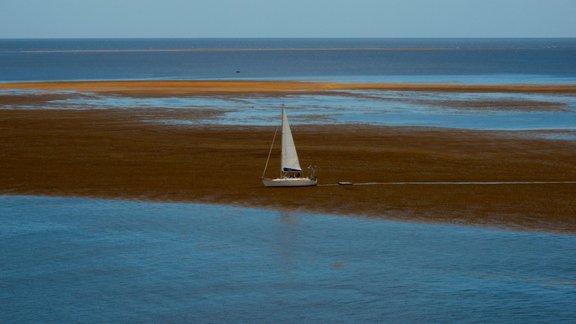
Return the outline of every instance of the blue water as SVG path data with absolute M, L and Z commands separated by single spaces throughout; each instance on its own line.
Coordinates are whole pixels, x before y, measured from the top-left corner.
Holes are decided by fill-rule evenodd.
M 252 79 L 363 82 L 413 82 L 483 84 L 529 83 L 540 84 L 561 83 L 576 84 L 576 39 L 101 39 L 91 40 L 74 39 L 70 40 L 0 40 L 0 82 L 43 80 L 152 79 Z M 134 98 L 95 96 L 52 101 L 41 106 L 2 106 L 11 109 L 86 109 L 141 108 L 202 109 L 216 110 L 222 114 L 206 120 L 162 120 L 161 123 L 180 124 L 270 125 L 277 123 L 278 105 L 286 104 L 294 124 L 346 124 L 363 123 L 392 126 L 413 126 L 492 130 L 560 130 L 573 132 L 576 128 L 576 100 L 575 96 L 529 94 L 404 92 L 386 91 L 341 91 L 336 95 L 289 95 L 271 98 L 251 95 L 214 97 Z M 512 111 L 495 107 L 484 109 L 455 109 L 454 105 L 442 104 L 453 100 L 482 101 L 528 101 L 538 108 L 539 102 L 559 104 L 557 111 L 523 110 Z M 573 138 L 573 133 L 566 133 L 563 138 Z M 436 49 L 421 51 L 412 49 Z
M 576 39 L 83 39 L 62 40 L 0 40 L 0 81 L 118 79 L 211 79 L 234 78 L 330 80 L 367 81 L 496 83 L 563 83 L 576 81 Z M 391 48 L 410 49 L 417 48 L 424 49 L 429 48 L 440 49 L 435 51 L 419 51 L 407 50 L 391 51 L 373 50 Z
M 0 196 L 0 323 L 69 322 L 281 322 L 321 321 L 326 322 L 544 322 L 572 322 L 576 317 L 576 237 L 572 235 L 520 232 L 448 225 L 433 225 L 208 205 L 58 198 Z
M 307 322 L 573 322 L 576 318 L 576 236 L 570 235 L 506 231 L 460 226 L 420 224 L 209 205 L 156 203 L 82 199 L 0 196 L 0 322 Z M 121 79 L 255 79 L 362 82 L 420 82 L 482 84 L 525 83 L 576 83 L 576 39 L 104 39 L 100 40 L 0 40 L 0 82 Z M 332 95 L 293 95 L 273 98 L 254 96 L 151 98 L 131 98 L 93 95 L 53 101 L 37 106 L 14 106 L 2 105 L 2 109 L 89 109 L 134 108 L 207 109 L 222 113 L 206 120 L 156 120 L 147 122 L 178 124 L 276 125 L 279 103 L 288 105 L 292 124 L 319 123 L 367 123 L 380 125 L 517 130 L 556 130 L 539 136 L 554 139 L 573 139 L 576 122 L 576 98 L 563 95 L 439 93 L 379 91 L 351 91 Z M 457 100 L 480 101 L 516 100 L 560 103 L 558 111 L 511 111 L 498 109 L 459 109 L 444 103 Z M 387 48 L 435 48 L 435 51 L 381 50 Z

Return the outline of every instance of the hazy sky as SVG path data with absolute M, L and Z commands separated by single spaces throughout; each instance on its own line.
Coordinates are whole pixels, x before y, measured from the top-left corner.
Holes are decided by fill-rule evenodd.
M 128 37 L 576 37 L 576 0 L 283 0 L 82 0 L 0 0 L 0 38 Z

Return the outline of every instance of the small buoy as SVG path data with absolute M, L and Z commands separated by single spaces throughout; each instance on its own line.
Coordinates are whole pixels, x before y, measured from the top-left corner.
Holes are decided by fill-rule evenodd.
M 338 182 L 338 185 L 353 185 L 353 183 L 351 182 L 342 181 Z

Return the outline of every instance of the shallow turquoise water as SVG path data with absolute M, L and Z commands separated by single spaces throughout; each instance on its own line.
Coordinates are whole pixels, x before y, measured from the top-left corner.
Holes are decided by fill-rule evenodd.
M 156 98 L 137 98 L 98 96 L 82 97 L 63 100 L 54 100 L 40 106 L 4 106 L 10 109 L 134 109 L 160 108 L 164 109 L 209 110 L 221 113 L 207 119 L 177 120 L 156 120 L 161 123 L 184 125 L 218 124 L 223 125 L 274 125 L 278 123 L 279 108 L 282 103 L 288 107 L 292 124 L 370 124 L 374 125 L 436 127 L 484 130 L 576 130 L 576 97 L 563 95 L 476 93 L 448 93 L 393 91 L 347 91 L 332 95 L 288 95 L 280 97 L 243 96 Z M 509 110 L 505 102 L 523 102 L 527 109 Z M 483 103 L 481 108 L 465 108 L 466 103 Z M 0 91 L 0 94 L 23 94 L 31 91 Z M 556 109 L 557 111 L 546 111 L 546 109 Z
M 0 196 L 0 322 L 176 322 L 191 321 L 214 322 L 289 322 L 312 321 L 347 322 L 570 322 L 576 318 L 576 236 L 544 233 L 519 232 L 449 225 L 433 225 L 211 205 L 138 202 L 111 200 Z

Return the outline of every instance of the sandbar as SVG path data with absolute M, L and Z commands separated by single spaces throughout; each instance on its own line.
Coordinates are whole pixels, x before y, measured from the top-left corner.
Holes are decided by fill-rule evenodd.
M 228 204 L 296 211 L 330 213 L 413 221 L 469 224 L 576 233 L 576 184 L 486 185 L 404 185 L 336 186 L 337 181 L 363 182 L 561 181 L 576 180 L 576 143 L 511 136 L 515 132 L 494 132 L 405 127 L 386 127 L 359 125 L 317 125 L 295 126 L 293 131 L 303 166 L 318 165 L 319 183 L 324 186 L 305 188 L 263 188 L 260 180 L 274 128 L 206 125 L 166 125 L 155 121 L 183 118 L 205 118 L 209 111 L 158 109 L 58 110 L 36 109 L 32 110 L 0 109 L 0 193 L 7 195 L 36 195 L 69 196 Z M 96 89 L 111 91 L 110 84 L 89 82 L 84 84 L 52 83 L 47 88 L 89 91 Z M 279 168 L 277 155 L 273 155 L 267 176 L 274 176 Z M 149 91 L 153 83 L 141 83 L 134 91 Z M 190 83 L 184 82 L 175 90 L 185 94 Z M 286 83 L 286 89 L 299 88 L 299 83 Z M 243 82 L 235 82 L 239 88 L 243 88 Z
M 13 90 L 70 91 L 109 94 L 125 96 L 146 97 L 186 96 L 205 95 L 278 95 L 301 94 L 323 94 L 340 91 L 355 90 L 425 91 L 432 92 L 502 93 L 531 93 L 554 94 L 576 95 L 576 84 L 541 84 L 535 85 L 523 84 L 484 85 L 430 83 L 426 84 L 404 83 L 347 83 L 325 82 L 279 81 L 253 81 L 231 80 L 198 81 L 190 80 L 162 80 L 160 81 L 86 81 L 40 82 L 0 83 L 0 89 Z

